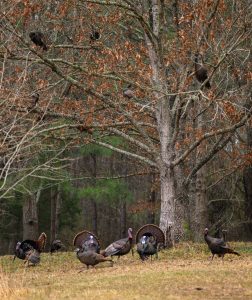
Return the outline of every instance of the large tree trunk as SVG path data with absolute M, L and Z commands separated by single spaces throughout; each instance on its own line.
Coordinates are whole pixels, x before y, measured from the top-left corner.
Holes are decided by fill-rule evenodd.
M 149 202 L 149 206 L 148 215 L 147 217 L 148 223 L 153 224 L 155 223 L 155 207 L 157 195 L 156 189 L 155 187 L 156 175 L 153 171 L 151 174 L 149 197 L 148 202 Z
M 196 186 L 195 201 L 195 205 L 194 226 L 195 226 L 193 234 L 194 234 L 194 241 L 198 242 L 202 241 L 203 237 L 204 228 L 207 226 L 208 219 L 207 204 L 206 189 L 205 178 L 205 171 L 206 167 L 202 167 L 198 172 L 196 176 Z
M 56 192 L 54 191 L 51 196 L 51 233 L 50 238 L 51 242 L 58 237 L 59 225 L 59 220 L 61 205 L 61 203 L 60 192 L 58 188 Z
M 125 201 L 124 200 L 121 204 L 120 215 L 120 236 L 124 237 L 125 236 L 126 236 L 127 229 L 126 228 L 127 212 L 127 206 Z
M 250 164 L 250 165 L 244 168 L 243 175 L 243 181 L 245 193 L 245 204 L 244 209 L 245 215 L 247 219 L 247 226 L 246 226 L 249 233 L 252 234 L 252 164 Z M 252 148 L 252 127 L 248 126 L 247 126 L 246 130 L 247 136 L 247 145 L 251 150 Z M 247 102 L 247 105 L 250 109 L 251 104 Z
M 161 198 L 160 221 L 160 228 L 164 231 L 166 239 L 166 247 L 172 247 L 174 244 L 174 232 L 175 208 L 175 196 L 174 173 L 172 169 L 169 169 L 165 171 L 167 172 L 162 173 L 161 176 Z
M 37 203 L 37 198 L 36 194 L 32 194 L 32 195 L 27 196 L 23 204 L 23 240 L 28 239 L 32 239 L 36 240 L 38 237 L 38 222 Z
M 97 204 L 95 200 L 93 198 L 91 201 L 93 208 L 93 231 L 97 236 L 98 232 L 98 213 Z M 91 154 L 91 156 L 93 162 L 93 186 L 97 185 L 96 184 L 97 170 L 97 157 L 95 153 Z

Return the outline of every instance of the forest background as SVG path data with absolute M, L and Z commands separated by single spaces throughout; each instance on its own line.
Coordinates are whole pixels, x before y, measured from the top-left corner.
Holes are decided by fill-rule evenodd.
M 50 240 L 60 238 L 69 248 L 75 233 L 86 228 L 98 235 L 104 247 L 114 239 L 126 236 L 128 226 L 135 230 L 147 223 L 156 223 L 165 232 L 168 248 L 182 240 L 202 241 L 203 229 L 207 226 L 218 236 L 223 228 L 228 230 L 228 239 L 250 240 L 252 236 L 252 189 L 251 64 L 251 0 L 179 0 L 169 1 L 163 0 L 133 1 L 129 0 L 9 1 L 2 0 L 0 18 L 0 55 L 1 67 L 0 90 L 0 216 L 0 254 L 12 253 L 17 241 L 27 238 L 36 239 L 41 231 L 46 232 Z M 196 53 L 208 71 L 209 88 L 197 80 L 195 72 L 195 57 Z M 43 31 L 47 51 L 33 44 L 28 35 L 33 31 Z

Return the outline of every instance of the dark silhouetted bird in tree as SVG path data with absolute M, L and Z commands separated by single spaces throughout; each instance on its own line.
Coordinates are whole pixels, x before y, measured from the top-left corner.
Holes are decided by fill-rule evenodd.
M 202 56 L 198 53 L 196 53 L 195 56 L 195 61 L 194 59 L 195 67 L 195 75 L 197 79 L 200 83 L 204 83 L 205 82 L 204 86 L 208 88 L 212 88 L 211 87 L 209 80 L 207 80 L 208 78 L 208 73 L 206 68 L 203 64 L 202 60 Z M 200 61 L 201 59 L 201 63 Z
M 34 31 L 36 32 L 31 32 L 29 35 L 29 36 L 31 40 L 35 45 L 40 46 L 44 51 L 48 50 L 48 47 L 46 45 L 45 38 L 43 33 L 39 31 Z
M 208 228 L 206 228 L 204 233 L 204 237 L 207 244 L 212 254 L 212 261 L 213 259 L 215 254 L 222 258 L 223 259 L 225 254 L 234 254 L 240 256 L 240 254 L 232 249 L 228 246 L 223 238 L 216 238 L 209 236 L 208 232 Z
M 100 32 L 96 29 L 94 28 L 96 27 L 92 27 L 92 29 L 90 35 L 90 39 L 91 41 L 95 41 L 101 38 L 101 36 Z
M 35 106 L 36 106 L 39 100 L 40 95 L 38 95 L 40 94 L 36 92 L 32 94 L 33 104 Z
M 134 96 L 134 92 L 131 88 L 132 86 L 130 83 L 123 91 L 123 96 L 129 99 L 133 98 Z

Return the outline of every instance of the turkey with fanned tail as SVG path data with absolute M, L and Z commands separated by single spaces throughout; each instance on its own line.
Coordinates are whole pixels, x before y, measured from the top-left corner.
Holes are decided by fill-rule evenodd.
M 44 250 L 46 243 L 47 237 L 45 233 L 44 232 L 39 236 L 38 240 L 30 240 L 28 239 L 23 241 L 16 244 L 15 254 L 13 260 L 13 262 L 17 256 L 20 259 L 25 260 L 29 264 L 30 263 L 34 265 L 38 264 L 40 261 L 40 253 Z
M 137 231 L 136 237 L 137 251 L 141 260 L 143 261 L 153 256 L 154 254 L 158 259 L 158 252 L 161 247 L 164 246 L 165 242 L 165 237 L 163 232 L 157 225 L 151 224 L 147 224 L 143 226 Z
M 102 262 L 110 261 L 112 265 L 112 263 L 113 263 L 111 259 L 106 257 L 99 253 L 100 251 L 100 244 L 98 238 L 91 232 L 84 230 L 76 235 L 74 238 L 73 243 L 77 248 L 75 249 L 76 255 L 80 262 L 84 264 L 89 268 L 89 265 L 94 266 Z

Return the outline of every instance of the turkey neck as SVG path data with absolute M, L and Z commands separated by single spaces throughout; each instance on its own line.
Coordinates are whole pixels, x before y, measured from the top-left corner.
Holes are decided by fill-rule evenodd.
M 128 231 L 128 239 L 130 243 L 131 245 L 132 243 L 133 239 L 130 228 Z
M 195 65 L 195 69 L 196 71 L 200 69 L 202 67 L 201 63 L 199 63 L 198 55 L 195 55 L 195 60 L 194 58 Z
M 204 237 L 204 238 L 207 244 L 210 244 L 211 243 L 210 239 L 207 232 L 206 234 L 205 232 Z

